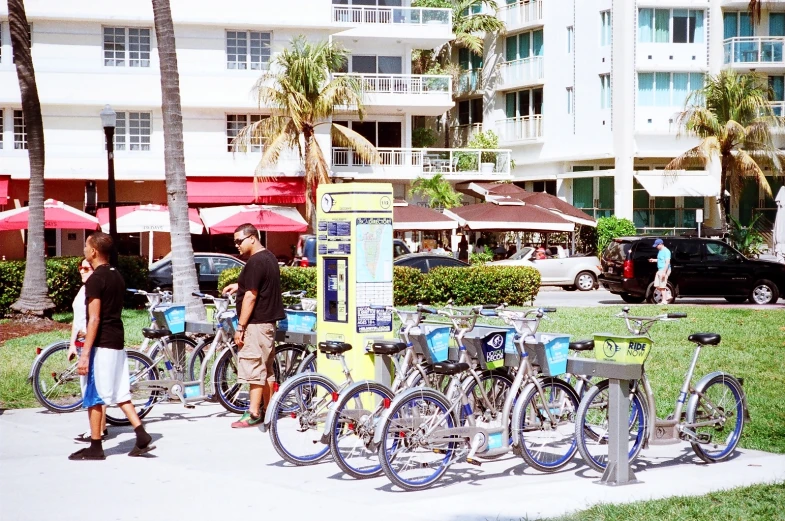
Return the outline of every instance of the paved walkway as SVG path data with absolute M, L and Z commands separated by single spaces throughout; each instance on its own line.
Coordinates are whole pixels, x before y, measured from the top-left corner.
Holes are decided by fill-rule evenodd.
M 552 516 L 585 508 L 597 502 L 624 502 L 677 495 L 700 495 L 715 490 L 785 479 L 785 456 L 744 450 L 733 460 L 712 466 L 697 463 L 688 444 L 646 450 L 635 467 L 642 484 L 616 488 L 592 484 L 598 476 L 577 459 L 564 471 L 546 476 L 529 470 L 521 459 L 511 456 L 476 467 L 466 464 L 454 465 L 435 489 L 407 494 L 391 487 L 385 476 L 365 481 L 346 480 L 331 461 L 310 467 L 291 467 L 282 463 L 266 435 L 256 429 L 230 430 L 231 418 L 219 405 L 198 406 L 191 412 L 176 404 L 157 405 L 145 422 L 158 448 L 147 458 L 126 457 L 135 440 L 131 428 L 115 428 L 113 437 L 105 443 L 106 462 L 70 462 L 66 455 L 85 445 L 73 443 L 72 437 L 85 430 L 86 414 L 53 415 L 38 409 L 4 411 L 0 416 L 0 511 L 6 520 L 142 520 L 273 519 L 344 520 L 366 516 L 378 520 L 517 520 Z

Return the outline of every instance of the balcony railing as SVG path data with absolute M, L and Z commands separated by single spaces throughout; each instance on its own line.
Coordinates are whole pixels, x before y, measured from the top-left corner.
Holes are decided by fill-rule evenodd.
M 353 6 L 342 6 L 334 5 L 333 10 L 333 21 L 338 23 L 353 24 L 392 24 L 415 25 L 439 25 L 452 26 L 452 10 L 444 8 L 421 8 L 399 7 Z
M 351 148 L 332 147 L 332 163 L 334 167 L 383 167 L 387 173 L 389 168 L 412 169 L 417 173 L 437 173 L 450 174 L 471 173 L 510 174 L 510 150 L 423 148 L 377 148 L 380 158 L 378 165 L 371 165 L 358 157 Z
M 452 77 L 448 75 L 420 75 L 398 74 L 372 74 L 350 73 L 336 73 L 332 76 L 350 76 L 358 78 L 363 94 L 413 94 L 417 95 L 426 94 L 441 94 L 452 95 Z
M 533 56 L 527 58 L 503 63 L 501 68 L 502 82 L 504 86 L 519 85 L 537 83 L 542 81 L 544 77 L 544 61 L 542 56 Z
M 780 117 L 785 115 L 785 102 L 781 101 L 777 101 L 775 102 L 770 102 L 769 104 L 771 107 L 774 116 Z
M 724 63 L 735 65 L 781 65 L 785 64 L 785 59 L 783 53 L 783 48 L 785 45 L 785 37 L 737 37 L 724 40 Z
M 500 142 L 510 142 L 530 140 L 534 140 L 542 137 L 542 115 L 533 115 L 504 119 L 497 122 L 497 126 Z
M 474 69 L 476 70 L 463 71 L 458 78 L 457 93 L 458 96 L 468 95 L 483 89 L 483 84 L 482 69 Z
M 508 29 L 522 25 L 539 22 L 543 20 L 542 0 L 519 0 L 517 2 L 501 6 L 498 12 L 500 19 L 504 21 Z
M 474 123 L 472 124 L 467 124 L 451 126 L 450 129 L 450 145 L 457 148 L 466 146 L 470 140 L 472 136 L 476 133 L 482 132 L 483 128 L 483 123 Z

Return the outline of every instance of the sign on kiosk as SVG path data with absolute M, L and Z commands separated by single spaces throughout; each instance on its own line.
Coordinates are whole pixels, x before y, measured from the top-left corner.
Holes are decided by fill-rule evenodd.
M 393 306 L 393 193 L 391 184 L 348 183 L 335 185 L 320 185 L 317 191 L 317 297 L 319 305 L 317 335 L 318 342 L 334 340 L 351 344 L 354 349 L 344 354 L 354 380 L 371 379 L 390 384 L 390 367 L 382 359 L 367 352 L 366 347 L 375 340 L 392 338 L 392 313 L 377 306 Z M 320 353 L 318 361 L 319 370 L 337 381 L 343 381 L 340 364 Z

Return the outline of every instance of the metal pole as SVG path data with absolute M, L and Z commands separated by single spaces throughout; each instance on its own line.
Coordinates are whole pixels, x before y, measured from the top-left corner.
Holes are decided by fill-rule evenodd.
M 117 266 L 118 258 L 117 216 L 116 205 L 117 207 L 116 196 L 116 191 L 114 165 L 114 148 L 113 139 L 115 127 L 104 127 L 108 162 L 108 199 L 109 221 L 109 233 L 112 238 L 113 244 L 113 248 L 110 260 L 111 265 Z

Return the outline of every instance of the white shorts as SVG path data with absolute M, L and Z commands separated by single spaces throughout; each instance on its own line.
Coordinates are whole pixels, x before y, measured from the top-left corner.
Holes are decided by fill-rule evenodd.
M 131 400 L 129 371 L 127 355 L 125 350 L 102 348 L 91 349 L 88 375 L 80 377 L 83 399 L 83 408 L 99 405 L 114 405 Z
M 654 288 L 661 288 L 666 287 L 668 278 L 671 270 L 658 270 L 655 275 L 654 282 Z

